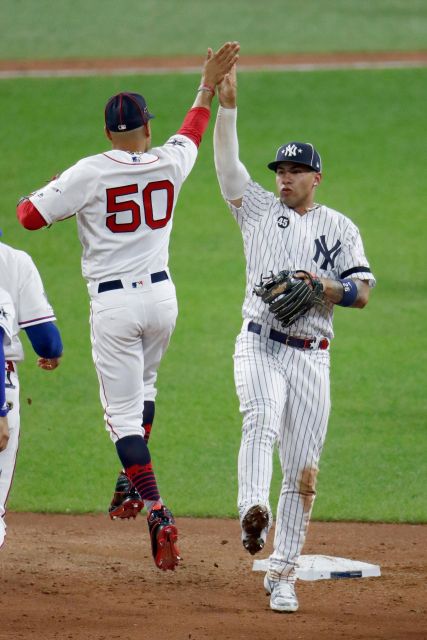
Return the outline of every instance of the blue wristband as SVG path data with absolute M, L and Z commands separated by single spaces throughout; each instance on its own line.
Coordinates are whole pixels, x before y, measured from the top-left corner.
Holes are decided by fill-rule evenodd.
M 0 409 L 0 417 L 6 417 L 9 411 L 9 406 L 6 402 Z
M 356 300 L 358 295 L 358 291 L 356 283 L 351 278 L 340 280 L 343 288 L 343 295 L 341 301 L 336 304 L 340 306 L 347 307 L 352 305 Z

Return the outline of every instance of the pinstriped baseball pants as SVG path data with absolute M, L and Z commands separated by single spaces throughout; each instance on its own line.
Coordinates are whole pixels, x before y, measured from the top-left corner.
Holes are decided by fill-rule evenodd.
M 293 572 L 304 543 L 314 500 L 319 461 L 326 434 L 330 408 L 329 351 L 295 349 L 274 341 L 265 336 L 247 332 L 245 323 L 237 339 L 234 357 L 234 370 L 236 389 L 243 419 L 241 443 L 238 459 L 238 507 L 241 520 L 251 505 L 260 504 L 270 507 L 269 494 L 272 475 L 274 446 L 277 445 L 283 478 L 276 514 L 274 549 L 269 561 L 269 573 L 272 578 L 294 578 Z

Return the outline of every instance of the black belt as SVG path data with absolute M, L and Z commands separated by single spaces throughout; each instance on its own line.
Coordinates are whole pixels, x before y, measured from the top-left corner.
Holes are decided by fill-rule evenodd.
M 98 288 L 98 293 L 113 290 L 120 289 L 124 288 L 122 281 L 118 279 L 119 280 L 113 280 L 99 283 Z M 168 275 L 166 271 L 162 271 L 153 273 L 150 276 L 152 283 L 156 283 L 168 279 Z M 137 283 L 132 283 L 136 286 Z
M 273 340 L 292 347 L 302 349 L 312 349 L 317 342 L 317 339 L 307 339 L 297 338 L 278 331 L 272 328 L 269 333 L 269 339 Z M 250 321 L 247 328 L 248 331 L 260 335 L 262 328 L 260 324 Z M 316 348 L 323 350 L 329 348 L 329 342 L 325 337 L 318 343 Z

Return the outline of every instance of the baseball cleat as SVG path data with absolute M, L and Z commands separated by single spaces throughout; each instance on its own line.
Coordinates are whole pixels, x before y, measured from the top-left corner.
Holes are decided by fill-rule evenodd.
M 296 597 L 294 584 L 286 581 L 274 581 L 268 578 L 267 573 L 264 578 L 264 587 L 267 593 L 270 594 L 270 608 L 275 611 L 289 613 L 297 611 L 299 606 L 297 597 Z
M 136 518 L 136 515 L 142 510 L 144 503 L 135 487 L 133 487 L 129 479 L 124 472 L 121 472 L 118 477 L 115 490 L 109 509 L 109 515 L 112 520 L 119 519 L 123 519 Z
M 268 511 L 266 507 L 259 505 L 255 505 L 248 510 L 242 521 L 242 543 L 245 549 L 252 555 L 254 555 L 263 549 L 268 529 L 269 519 Z
M 153 559 L 158 568 L 165 571 L 170 570 L 174 570 L 181 560 L 177 546 L 178 533 L 174 518 L 171 513 L 164 505 L 157 503 L 151 510 L 147 518 L 151 542 Z

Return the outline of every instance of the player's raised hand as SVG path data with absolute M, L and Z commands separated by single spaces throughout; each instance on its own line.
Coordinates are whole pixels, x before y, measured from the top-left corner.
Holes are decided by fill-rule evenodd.
M 208 49 L 208 53 L 205 62 L 202 74 L 202 84 L 214 87 L 223 80 L 224 76 L 230 71 L 237 61 L 239 56 L 240 44 L 234 41 L 224 43 L 221 48 L 214 53 L 211 49 Z
M 231 69 L 230 72 L 225 75 L 222 81 L 218 85 L 218 99 L 221 106 L 227 108 L 232 108 L 236 107 L 237 101 L 237 79 L 236 64 L 234 64 Z
M 6 449 L 9 439 L 9 434 L 8 421 L 7 416 L 0 416 L 0 451 L 4 451 Z

